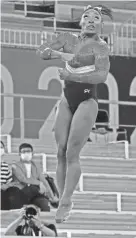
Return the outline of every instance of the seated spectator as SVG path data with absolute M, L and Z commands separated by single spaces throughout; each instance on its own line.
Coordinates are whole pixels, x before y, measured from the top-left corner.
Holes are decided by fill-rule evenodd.
M 14 187 L 14 183 L 12 178 L 12 174 L 7 163 L 4 161 L 5 149 L 4 143 L 1 140 L 0 145 L 1 146 L 0 148 L 1 162 L 1 175 L 0 179 L 1 183 L 1 210 L 5 210 L 16 209 L 21 208 L 23 205 L 23 195 L 19 189 L 20 188 Z
M 12 170 L 14 186 L 15 187 L 19 188 L 20 190 L 23 194 L 23 204 L 34 204 L 39 207 L 42 211 L 50 211 L 49 202 L 54 200 L 54 195 L 48 183 L 44 177 L 40 170 L 36 164 L 33 160 L 33 147 L 29 144 L 25 143 L 20 145 L 19 150 L 20 157 L 20 161 L 12 165 Z
M 0 143 L 0 148 L 1 164 L 1 171 L 0 175 L 1 191 L 1 209 L 4 210 L 8 210 L 8 203 L 7 192 L 6 192 L 9 187 L 9 184 L 12 180 L 12 175 L 8 165 L 4 160 L 3 157 L 5 153 L 5 146 L 3 142 L 1 140 Z
M 41 220 L 40 218 L 40 214 L 39 210 L 36 206 L 32 205 L 29 205 L 24 208 L 22 208 L 20 212 L 20 216 L 14 221 L 9 225 L 5 233 L 5 236 L 36 236 L 53 237 L 57 237 L 57 232 L 56 228 L 54 224 L 49 224 L 46 220 L 46 222 Z

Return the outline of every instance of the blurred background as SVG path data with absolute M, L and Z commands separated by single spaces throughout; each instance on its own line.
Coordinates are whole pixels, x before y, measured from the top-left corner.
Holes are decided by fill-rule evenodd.
M 10 164 L 15 160 L 19 161 L 18 151 L 18 147 L 21 143 L 26 142 L 33 145 L 35 153 L 40 153 L 40 157 L 44 171 L 50 173 L 55 179 L 56 159 L 56 146 L 52 130 L 54 121 L 56 107 L 61 97 L 63 85 L 58 76 L 58 68 L 64 67 L 64 64 L 58 60 L 47 61 L 43 61 L 36 56 L 36 49 L 45 42 L 53 40 L 59 32 L 68 31 L 78 34 L 80 31 L 79 24 L 79 20 L 85 7 L 90 4 L 94 6 L 101 4 L 111 8 L 113 12 L 113 22 L 105 17 L 105 23 L 103 32 L 101 36 L 108 44 L 111 52 L 110 58 L 111 66 L 106 82 L 98 86 L 99 111 L 95 125 L 81 154 L 81 158 L 82 174 L 78 189 L 74 195 L 74 213 L 68 222 L 57 227 L 60 236 L 71 237 L 107 238 L 111 237 L 118 238 L 134 238 L 136 234 L 135 218 L 136 212 L 136 101 L 136 1 L 40 1 L 19 1 L 5 0 L 1 2 L 1 140 L 5 143 L 8 154 L 6 161 Z M 12 214 L 2 212 L 2 232 L 13 219 Z M 48 217 L 48 219 L 53 219 L 54 215 Z M 42 214 L 45 219 L 47 215 Z

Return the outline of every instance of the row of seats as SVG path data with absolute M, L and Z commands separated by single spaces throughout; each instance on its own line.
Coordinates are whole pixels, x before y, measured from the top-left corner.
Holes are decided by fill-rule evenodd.
M 75 204 L 74 209 L 83 209 L 100 210 L 104 210 L 117 211 L 117 199 L 116 192 L 122 193 L 122 211 L 136 211 L 136 189 L 135 184 L 136 178 L 135 174 L 136 166 L 136 160 L 132 160 L 128 161 L 124 160 L 114 160 L 83 158 L 81 160 L 82 173 L 84 174 L 83 179 L 83 193 L 78 193 L 73 196 L 74 204 Z M 34 156 L 34 160 L 45 174 L 46 170 L 55 180 L 55 172 L 56 168 L 57 160 L 55 156 L 48 155 L 46 156 L 42 154 Z M 10 154 L 5 156 L 5 160 L 9 165 L 19 160 L 19 155 L 15 154 Z M 105 194 L 96 194 L 96 191 L 105 192 Z M 79 191 L 79 185 L 76 190 Z M 92 194 L 89 194 L 91 190 Z

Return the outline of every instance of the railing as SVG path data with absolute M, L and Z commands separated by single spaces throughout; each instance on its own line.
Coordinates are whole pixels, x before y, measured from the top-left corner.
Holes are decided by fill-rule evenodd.
M 2 45 L 23 47 L 34 48 L 38 47 L 44 41 L 51 41 L 57 35 L 53 32 L 53 28 L 48 27 L 48 29 L 40 31 L 17 30 L 11 29 L 1 29 L 1 41 Z M 116 30 L 120 27 L 116 25 L 118 24 L 114 24 L 114 29 L 115 33 L 108 36 L 108 43 L 111 49 L 111 53 L 115 55 L 135 56 L 136 54 L 136 26 L 135 24 L 133 28 L 132 25 L 127 23 L 122 29 L 127 29 L 125 30 L 118 31 Z M 58 29 L 57 33 L 58 32 L 63 31 L 71 31 L 71 29 L 65 29 L 61 28 L 63 29 Z M 75 34 L 76 33 L 78 31 L 74 30 Z M 130 29 L 132 30 L 130 32 L 129 28 Z M 125 36 L 124 32 L 126 32 Z
M 125 159 L 129 159 L 129 145 L 128 141 L 124 140 L 120 141 L 113 141 L 108 143 L 111 144 L 118 144 L 123 143 L 124 145 L 125 155 Z
M 134 55 L 136 56 L 136 14 L 133 14 L 130 19 L 129 19 L 124 23 L 120 24 L 120 26 L 117 26 L 117 24 L 114 24 L 114 31 L 113 36 L 112 34 L 114 44 L 113 45 L 113 53 L 119 55 L 124 55 L 124 54 L 129 56 Z
M 28 119 L 24 117 L 24 98 L 30 98 L 45 99 L 60 100 L 60 97 L 54 96 L 46 96 L 38 95 L 20 94 L 1 93 L 0 95 L 3 96 L 7 97 L 20 98 L 20 117 L 16 118 L 13 119 L 15 120 L 19 120 L 20 122 L 20 127 L 21 137 L 23 140 L 24 136 L 25 121 L 38 122 L 44 122 L 44 120 L 42 119 L 36 119 L 30 118 Z M 99 103 L 106 104 L 122 105 L 135 106 L 136 106 L 136 102 L 118 101 L 102 100 L 98 100 Z M 117 125 L 115 124 L 117 123 L 112 121 L 110 126 L 112 126 L 119 127 L 117 126 L 131 128 L 136 128 L 136 125 L 131 125 L 123 124 Z M 128 158 L 128 155 L 127 148 L 125 148 L 126 158 Z M 6 119 L 10 119 L 12 118 L 8 118 Z M 5 118 L 0 118 L 3 119 Z M 114 121 L 114 118 L 113 119 Z
M 21 30 L 5 29 L 1 29 L 1 43 L 4 45 L 10 46 L 14 46 L 34 48 L 38 47 L 41 43 L 41 32 L 37 31 L 38 32 L 34 31 Z

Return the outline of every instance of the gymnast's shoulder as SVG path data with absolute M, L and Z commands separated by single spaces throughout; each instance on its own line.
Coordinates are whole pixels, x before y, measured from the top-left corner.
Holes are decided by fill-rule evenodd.
M 98 40 L 96 49 L 100 52 L 104 54 L 110 54 L 110 50 L 109 46 L 106 41 L 101 38 L 98 39 L 100 40 Z

